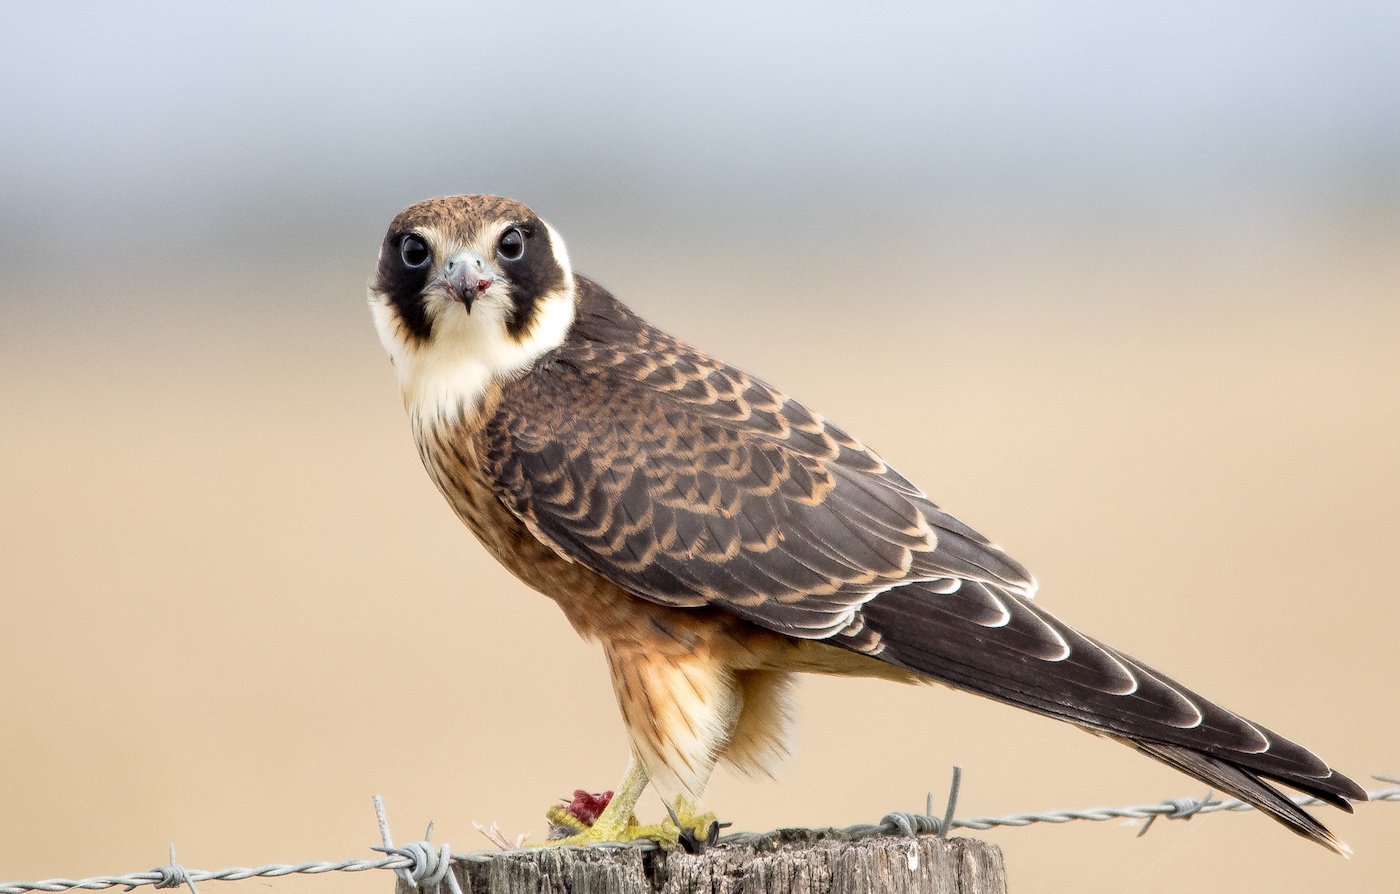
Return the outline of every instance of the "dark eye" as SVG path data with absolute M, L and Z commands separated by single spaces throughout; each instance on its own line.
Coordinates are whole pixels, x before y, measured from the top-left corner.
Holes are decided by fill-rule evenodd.
M 522 230 L 518 227 L 512 227 L 503 234 L 500 240 L 497 252 L 499 257 L 505 261 L 515 261 L 524 256 L 526 239 Z
M 401 239 L 400 246 L 401 258 L 407 268 L 416 269 L 426 266 L 431 260 L 431 252 L 423 240 L 419 236 L 409 233 Z

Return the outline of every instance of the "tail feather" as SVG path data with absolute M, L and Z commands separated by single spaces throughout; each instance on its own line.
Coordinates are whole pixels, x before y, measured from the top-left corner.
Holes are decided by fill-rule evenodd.
M 1178 746 L 1138 741 L 1123 740 L 1139 751 L 1200 780 L 1217 789 L 1229 793 L 1269 815 L 1294 832 L 1346 857 L 1351 856 L 1351 848 L 1338 838 L 1319 821 L 1254 773 L 1211 755 Z M 1318 791 L 1309 793 L 1352 813 L 1351 803 L 1331 793 Z
M 917 583 L 888 590 L 861 608 L 865 627 L 879 636 L 878 658 L 938 681 L 1107 735 L 1260 809 L 1295 832 L 1343 855 L 1349 850 L 1319 822 L 1264 780 L 1271 780 L 1295 788 L 1350 812 L 1350 802 L 1367 800 L 1366 791 L 1305 748 L 1260 725 L 1213 704 L 1160 672 L 1071 628 L 1034 603 L 990 584 L 966 581 L 959 591 L 944 594 Z

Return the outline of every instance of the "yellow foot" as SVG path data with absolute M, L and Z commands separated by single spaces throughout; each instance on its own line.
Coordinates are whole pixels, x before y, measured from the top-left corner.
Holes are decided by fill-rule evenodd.
M 664 849 L 675 847 L 680 839 L 679 830 L 669 822 L 646 825 L 640 824 L 634 816 L 629 816 L 625 824 L 598 821 L 589 827 L 567 813 L 566 808 L 553 806 L 546 814 L 551 825 L 551 834 L 559 835 L 537 846 L 584 846 L 607 842 L 628 842 L 645 839 L 655 841 Z
M 594 795 L 579 791 L 571 803 L 552 806 L 545 812 L 550 825 L 550 840 L 534 846 L 583 846 L 606 842 L 628 842 L 645 839 L 654 841 L 665 850 L 680 847 L 689 853 L 698 853 L 717 841 L 721 825 L 712 812 L 696 816 L 693 805 L 684 799 L 679 799 L 674 810 L 668 805 L 669 821 L 647 825 L 640 824 L 630 810 L 624 818 L 617 809 L 608 809 L 612 794 Z
M 550 826 L 549 840 L 538 846 L 572 845 L 581 846 L 605 842 L 625 842 L 643 838 L 652 838 L 656 827 L 640 825 L 629 809 L 625 814 L 619 809 L 623 804 L 612 804 L 613 792 L 593 794 L 578 789 L 570 803 L 552 806 L 545 813 Z

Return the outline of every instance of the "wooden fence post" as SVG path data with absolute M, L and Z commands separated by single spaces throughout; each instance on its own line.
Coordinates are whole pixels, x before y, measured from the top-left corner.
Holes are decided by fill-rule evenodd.
M 748 844 L 720 844 L 700 854 L 643 852 L 636 849 L 554 848 L 508 852 L 483 862 L 454 861 L 453 867 L 463 894 L 877 894 L 1006 894 L 1006 883 L 1001 851 L 993 844 L 969 838 L 864 837 L 855 841 L 835 831 L 797 829 L 774 832 Z M 417 894 L 401 881 L 395 894 Z M 447 894 L 446 885 L 423 894 Z

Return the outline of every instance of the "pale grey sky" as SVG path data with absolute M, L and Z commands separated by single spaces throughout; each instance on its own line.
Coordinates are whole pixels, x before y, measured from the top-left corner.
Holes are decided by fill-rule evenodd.
M 1377 192 L 1390 203 L 1400 194 L 1400 5 L 1390 0 L 1316 3 L 758 3 L 652 4 L 648 3 L 6 4 L 0 35 L 0 227 L 51 235 L 63 230 L 100 246 L 140 238 L 276 226 L 279 213 L 303 222 L 319 206 L 329 227 L 363 213 L 374 217 L 428 194 L 495 190 L 556 207 L 676 207 L 704 214 L 753 197 L 784 205 L 980 206 L 1118 201 L 1170 204 L 1181 196 L 1259 190 L 1286 206 Z M 10 238 L 0 261 L 23 262 Z

